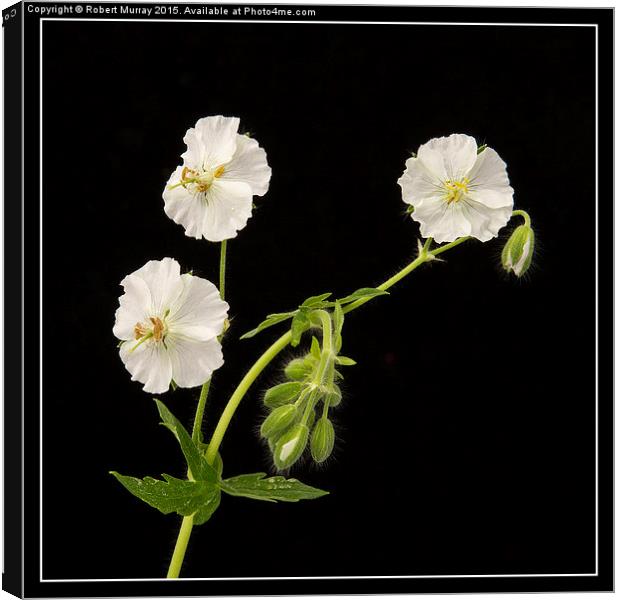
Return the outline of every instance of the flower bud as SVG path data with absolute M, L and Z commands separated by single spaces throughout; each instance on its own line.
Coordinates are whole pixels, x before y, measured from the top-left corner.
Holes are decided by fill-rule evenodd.
M 293 465 L 300 457 L 305 449 L 308 441 L 309 432 L 306 425 L 299 423 L 283 435 L 276 444 L 274 455 L 274 460 L 275 464 L 278 469 L 286 469 Z
M 269 407 L 274 408 L 287 404 L 296 400 L 301 392 L 302 387 L 302 383 L 298 382 L 286 382 L 270 388 L 266 393 L 263 400 L 265 405 Z
M 328 403 L 330 407 L 334 407 L 341 403 L 342 398 L 342 394 L 339 387 L 335 384 L 332 384 L 327 393 L 325 397 L 324 402 Z
M 289 362 L 284 371 L 286 376 L 289 380 L 302 381 L 308 378 L 312 374 L 313 368 L 313 362 L 306 357 L 302 358 L 296 358 Z
M 518 277 L 523 276 L 530 266 L 534 250 L 534 244 L 535 238 L 533 229 L 529 225 L 523 224 L 516 228 L 506 243 L 502 252 L 502 264 L 504 269 L 509 272 L 511 271 Z
M 325 461 L 331 454 L 334 446 L 335 436 L 335 432 L 332 423 L 326 418 L 321 417 L 317 423 L 312 433 L 310 445 L 311 453 L 314 460 L 318 463 Z
M 276 434 L 285 430 L 293 423 L 297 415 L 297 408 L 292 404 L 286 404 L 277 408 L 266 418 L 261 427 L 261 435 L 266 438 L 272 437 Z

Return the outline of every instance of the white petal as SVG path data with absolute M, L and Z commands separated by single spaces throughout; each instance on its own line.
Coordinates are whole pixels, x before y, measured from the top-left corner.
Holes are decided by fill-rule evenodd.
M 412 157 L 406 161 L 406 167 L 405 171 L 398 182 L 402 189 L 402 197 L 405 202 L 414 206 L 418 206 L 420 202 L 426 199 L 436 198 L 445 194 L 445 190 L 441 186 L 441 181 L 430 172 L 419 159 Z
M 151 303 L 149 313 L 150 316 L 162 316 L 166 309 L 170 307 L 175 301 L 183 290 L 183 282 L 180 276 L 180 266 L 178 262 L 171 258 L 165 258 L 159 261 L 155 260 L 149 261 L 141 268 L 136 271 L 132 274 L 141 278 L 145 281 L 149 289 L 151 296 Z
M 412 215 L 413 219 L 420 223 L 420 230 L 422 237 L 433 237 L 437 243 L 451 242 L 461 237 L 470 235 L 471 230 L 471 226 L 463 211 L 462 202 L 456 202 L 448 203 L 441 199 L 425 200 L 415 211 Z
M 250 185 L 253 195 L 260 196 L 264 195 L 268 189 L 271 176 L 271 169 L 267 162 L 266 152 L 261 148 L 256 140 L 244 135 L 237 135 L 237 145 L 235 153 L 230 162 L 225 165 L 225 169 L 221 179 L 224 180 L 244 182 Z
M 221 300 L 219 291 L 215 285 L 205 279 L 187 274 L 181 275 L 184 285 L 183 292 L 171 307 L 167 321 L 171 335 L 180 335 L 200 341 L 206 341 L 214 338 L 222 333 L 229 307 L 227 303 Z
M 125 342 L 120 349 L 120 356 L 127 369 L 131 374 L 133 381 L 138 381 L 144 384 L 143 390 L 150 393 L 162 393 L 168 390 L 172 376 L 172 368 L 170 358 L 166 349 L 162 343 L 149 340 L 136 347 L 137 341 Z
M 177 385 L 181 387 L 193 387 L 201 385 L 209 379 L 214 371 L 224 364 L 221 345 L 216 338 L 206 341 L 199 341 L 177 336 L 168 336 L 167 340 L 172 368 L 172 377 Z
M 469 174 L 470 185 L 480 187 L 487 188 L 504 189 L 510 187 L 507 173 L 506 164 L 492 148 L 487 148 L 478 155 L 477 154 L 476 160 Z
M 182 167 L 178 167 L 173 174 L 168 183 L 163 193 L 164 205 L 164 209 L 167 215 L 176 223 L 183 226 L 185 230 L 185 235 L 198 239 L 202 239 L 202 225 L 207 207 L 204 193 L 198 193 L 194 194 L 184 187 L 180 186 L 170 190 L 169 187 L 179 182 L 182 169 Z
M 237 141 L 237 134 L 239 123 L 239 119 L 235 117 L 211 116 L 197 120 L 195 128 L 190 128 L 185 135 L 184 140 L 188 147 L 187 151 L 181 155 L 187 165 L 199 169 L 213 169 L 230 161 L 235 152 Z
M 115 314 L 115 324 L 113 328 L 113 332 L 116 337 L 122 340 L 130 340 L 134 339 L 134 329 L 136 324 L 146 322 L 149 316 L 149 310 L 152 304 L 151 295 L 148 285 L 141 277 L 133 273 L 122 280 L 121 284 L 124 288 L 125 292 L 119 299 L 120 305 Z
M 443 181 L 447 179 L 454 180 L 461 180 L 467 175 L 476 162 L 477 150 L 477 144 L 473 137 L 462 134 L 453 134 L 447 137 L 434 138 L 419 148 L 417 156 L 427 168 L 433 174 Z
M 216 242 L 235 237 L 238 230 L 242 229 L 251 215 L 252 209 L 252 190 L 248 184 L 240 182 L 224 181 L 216 179 L 206 193 L 206 208 L 202 225 L 202 234 L 207 240 Z
M 470 235 L 484 242 L 488 241 L 498 235 L 499 230 L 507 224 L 512 214 L 512 205 L 504 207 L 492 208 L 468 198 L 459 202 L 463 207 L 463 212 L 465 216 L 469 221 L 471 225 L 471 231 Z
M 513 206 L 513 188 L 510 186 L 505 163 L 493 149 L 488 148 L 479 154 L 469 176 L 470 180 L 468 195 L 477 201 L 493 208 Z

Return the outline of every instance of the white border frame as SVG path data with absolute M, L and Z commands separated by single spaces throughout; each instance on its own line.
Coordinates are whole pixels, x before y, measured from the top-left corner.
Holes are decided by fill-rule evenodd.
M 599 499 L 598 471 L 599 395 L 599 337 L 598 330 L 599 278 L 598 274 L 599 258 L 598 242 L 599 238 L 598 215 L 599 186 L 598 177 L 598 94 L 599 90 L 598 69 L 598 24 L 570 23 L 514 23 L 446 22 L 328 21 L 248 19 L 209 19 L 69 18 L 39 17 L 39 145 L 39 220 L 40 247 L 39 252 L 40 269 L 39 282 L 39 321 L 40 330 L 39 367 L 39 518 L 39 583 L 122 582 L 148 582 L 169 581 L 165 578 L 107 579 L 43 579 L 43 375 L 43 69 L 43 25 L 44 21 L 107 22 L 235 23 L 340 25 L 467 26 L 492 27 L 496 26 L 527 27 L 590 27 L 595 29 L 595 228 L 595 465 L 595 571 L 591 573 L 564 573 L 445 575 L 388 575 L 264 577 L 223 577 L 183 578 L 182 581 L 276 581 L 299 580 L 432 579 L 528 578 L 561 577 L 591 577 L 599 575 L 598 534 L 599 517 L 598 513 Z M 22 496 L 24 476 L 23 460 L 24 452 L 23 422 L 24 400 L 24 350 L 22 346 Z M 24 299 L 24 191 L 22 187 L 22 311 Z M 24 566 L 25 551 L 22 545 L 22 593 L 24 590 Z M 24 82 L 23 53 L 22 49 L 22 100 Z M 22 148 L 22 183 L 24 178 L 23 169 L 24 148 Z M 290 3 L 299 6 L 314 6 L 308 3 Z M 22 18 L 22 46 L 23 40 L 24 14 Z M 22 139 L 25 115 L 22 114 Z M 24 514 L 22 520 L 22 540 L 24 531 Z M 162 5 L 171 3 L 165 0 Z M 25 14 L 27 4 L 23 5 Z

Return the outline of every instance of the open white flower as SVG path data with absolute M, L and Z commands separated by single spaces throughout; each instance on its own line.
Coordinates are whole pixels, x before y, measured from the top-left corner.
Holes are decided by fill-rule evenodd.
M 422 237 L 433 237 L 438 243 L 451 242 L 462 236 L 472 236 L 484 242 L 498 235 L 498 231 L 507 224 L 513 209 L 513 190 L 509 183 L 505 164 L 494 149 L 486 147 L 479 154 L 476 141 L 473 137 L 462 134 L 453 134 L 447 137 L 435 138 L 419 147 L 417 156 L 407 159 L 405 172 L 398 181 L 402 189 L 403 200 L 414 207 L 412 218 L 420 224 L 420 229 Z
M 149 261 L 141 268 L 124 278 L 121 283 L 126 292 L 119 298 L 120 305 L 116 312 L 114 335 L 121 340 L 120 355 L 133 380 L 143 383 L 145 392 L 160 393 L 167 391 L 172 379 L 179 387 L 193 387 L 203 384 L 223 362 L 221 346 L 216 336 L 222 333 L 229 305 L 221 300 L 218 289 L 210 281 L 188 274 L 181 275 L 179 263 L 170 257 L 159 261 Z
M 216 242 L 235 237 L 238 231 L 244 227 L 252 211 L 252 199 L 254 195 L 261 196 L 267 192 L 271 175 L 265 152 L 252 137 L 238 134 L 239 119 L 234 117 L 213 116 L 199 119 L 195 127 L 188 130 L 184 138 L 188 150 L 181 155 L 184 163 L 174 171 L 167 184 L 163 194 L 165 212 L 173 220 L 184 227 L 187 236 Z

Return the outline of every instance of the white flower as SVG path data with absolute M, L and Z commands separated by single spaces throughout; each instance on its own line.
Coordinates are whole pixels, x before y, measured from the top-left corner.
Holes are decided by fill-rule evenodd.
M 240 119 L 232 117 L 213 116 L 199 119 L 195 127 L 188 130 L 184 138 L 188 150 L 181 155 L 184 163 L 175 170 L 168 182 L 163 194 L 165 212 L 173 220 L 184 227 L 186 235 L 198 239 L 204 236 L 209 241 L 220 241 L 235 237 L 238 230 L 242 229 L 251 215 L 253 195 L 262 196 L 267 192 L 272 171 L 268 164 L 265 152 L 252 137 L 237 134 Z
M 513 209 L 513 190 L 509 183 L 505 164 L 494 150 L 487 147 L 478 154 L 476 141 L 473 137 L 461 134 L 453 134 L 448 137 L 435 138 L 420 147 L 416 157 L 407 159 L 405 172 L 398 181 L 402 189 L 403 200 L 414 207 L 412 218 L 420 224 L 420 230 L 423 237 L 433 237 L 438 243 L 451 242 L 462 236 L 472 236 L 484 242 L 498 235 L 498 231 L 507 224 Z
M 203 384 L 223 362 L 221 346 L 217 338 L 223 329 L 229 305 L 222 300 L 215 285 L 205 279 L 188 274 L 181 275 L 179 263 L 169 257 L 159 261 L 149 261 L 141 268 L 124 278 L 121 283 L 126 292 L 120 297 L 113 331 L 115 336 L 121 340 L 120 357 L 134 380 L 144 384 L 144 391 L 152 393 L 162 393 L 168 390 L 171 380 L 181 387 L 193 387 Z

